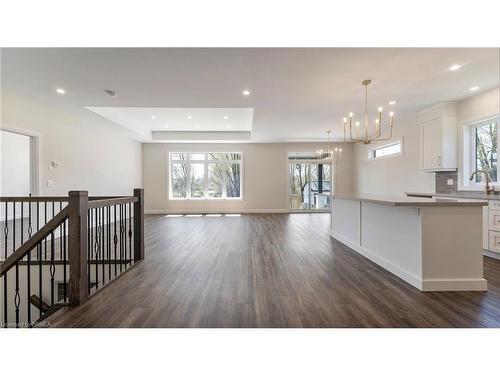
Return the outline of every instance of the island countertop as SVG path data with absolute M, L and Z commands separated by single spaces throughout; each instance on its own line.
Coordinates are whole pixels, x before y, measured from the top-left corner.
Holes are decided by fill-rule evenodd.
M 361 194 L 351 193 L 349 194 L 337 194 L 333 196 L 334 199 L 355 200 L 364 202 L 382 204 L 396 206 L 416 207 L 433 206 L 485 206 L 489 203 L 485 200 L 455 198 L 431 197 L 433 198 L 426 197 L 404 196 L 398 196 L 371 194 Z

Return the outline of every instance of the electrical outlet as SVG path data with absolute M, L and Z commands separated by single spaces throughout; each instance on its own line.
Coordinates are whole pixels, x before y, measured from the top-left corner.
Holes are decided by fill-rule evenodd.
M 453 179 L 447 179 L 447 185 L 453 185 L 454 182 Z

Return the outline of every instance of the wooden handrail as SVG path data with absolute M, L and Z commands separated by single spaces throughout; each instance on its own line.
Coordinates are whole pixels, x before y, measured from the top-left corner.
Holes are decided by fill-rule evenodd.
M 50 232 L 56 229 L 69 215 L 69 207 L 67 206 L 62 210 L 48 222 L 38 231 L 9 256 L 5 261 L 0 264 L 0 277 L 2 276 L 19 261 L 40 242 L 50 235 Z
M 69 196 L 28 196 L 30 197 L 22 196 L 0 196 L 0 202 L 59 202 L 69 202 Z M 89 201 L 100 200 L 112 199 L 119 198 L 124 198 L 127 196 L 89 196 Z
M 15 197 L 10 196 L 12 197 L 0 197 L 0 202 L 66 202 L 70 201 L 68 196 L 62 197 L 64 196 L 45 196 L 27 197 L 23 196 Z
M 94 200 L 88 202 L 88 208 L 91 209 L 100 207 L 104 207 L 122 204 L 138 202 L 139 198 L 134 196 L 129 196 L 131 197 L 124 197 L 114 198 L 108 199 Z

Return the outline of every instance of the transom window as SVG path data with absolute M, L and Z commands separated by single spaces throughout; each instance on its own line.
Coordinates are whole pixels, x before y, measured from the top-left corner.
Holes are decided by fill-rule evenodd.
M 242 156 L 241 152 L 220 152 L 204 153 L 170 152 L 169 157 L 170 183 L 169 190 L 169 195 L 170 199 L 239 199 L 242 197 L 241 190 L 241 178 Z
M 491 182 L 498 182 L 498 165 L 497 161 L 498 139 L 497 135 L 498 119 L 491 120 L 472 125 L 470 126 L 471 158 L 469 175 L 478 169 L 487 173 Z M 486 176 L 482 173 L 476 173 L 473 183 L 484 183 L 486 180 Z
M 402 154 L 402 146 L 401 141 L 397 141 L 392 143 L 381 146 L 376 147 L 371 149 L 370 151 L 369 158 L 372 159 L 377 159 L 389 157 L 393 156 L 397 156 Z

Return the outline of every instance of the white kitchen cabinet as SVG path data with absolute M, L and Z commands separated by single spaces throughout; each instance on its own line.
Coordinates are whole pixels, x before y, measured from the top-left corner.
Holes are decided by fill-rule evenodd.
M 421 159 L 421 169 L 427 172 L 446 171 L 457 170 L 457 104 L 454 102 L 444 102 L 419 112 L 420 133 L 421 143 L 420 153 Z

